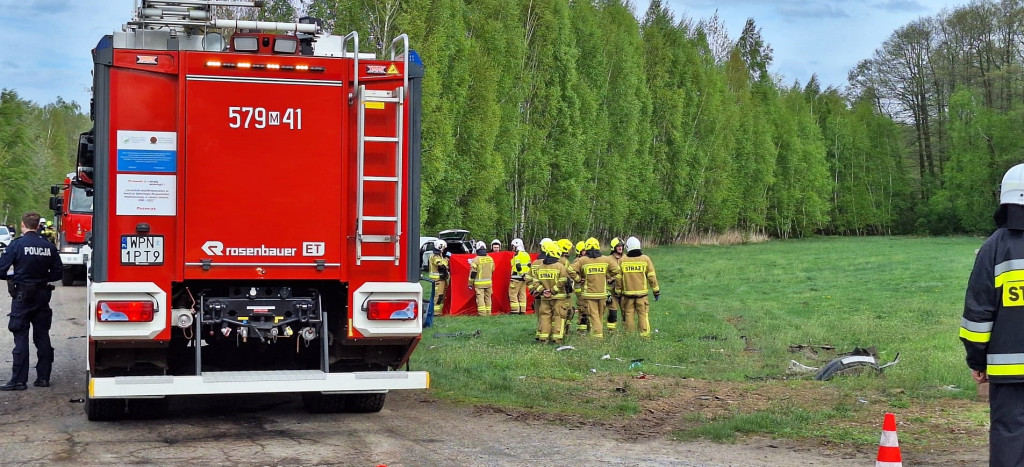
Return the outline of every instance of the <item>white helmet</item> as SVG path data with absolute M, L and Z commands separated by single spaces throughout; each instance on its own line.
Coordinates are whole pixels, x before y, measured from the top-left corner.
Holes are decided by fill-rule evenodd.
M 539 245 L 543 246 L 545 244 L 548 242 L 554 241 L 551 238 L 545 237 L 540 240 Z
M 437 239 L 434 243 L 434 247 L 438 250 L 442 250 L 446 248 L 447 247 L 447 243 L 445 240 L 441 239 Z
M 497 244 L 497 245 L 501 246 L 501 241 L 498 239 L 494 239 L 493 241 L 492 239 L 491 245 Z
M 642 247 L 640 241 L 636 236 L 631 236 L 626 240 L 625 244 L 625 248 L 627 252 L 634 250 L 638 250 Z
M 475 246 L 475 249 L 478 250 L 482 249 L 486 250 L 487 246 L 484 242 L 480 241 L 479 240 Z
M 42 217 L 40 217 L 39 221 L 41 224 L 45 224 L 46 223 L 46 219 Z
M 524 244 L 522 240 L 518 238 L 516 238 L 511 241 L 511 245 L 514 249 L 519 250 L 521 251 L 525 249 Z
M 1005 174 L 1002 180 L 1000 195 L 1000 204 L 1013 204 L 1024 205 L 1024 164 L 1019 164 L 1010 168 Z

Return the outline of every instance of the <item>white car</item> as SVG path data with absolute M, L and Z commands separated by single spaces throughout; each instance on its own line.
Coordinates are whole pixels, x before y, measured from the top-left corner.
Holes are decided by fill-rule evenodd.
M 0 254 L 2 254 L 6 247 L 13 240 L 14 234 L 6 226 L 0 225 Z
M 433 244 L 439 238 L 435 237 L 420 237 L 420 267 L 421 271 L 425 272 L 429 269 L 428 264 L 429 258 L 432 254 Z

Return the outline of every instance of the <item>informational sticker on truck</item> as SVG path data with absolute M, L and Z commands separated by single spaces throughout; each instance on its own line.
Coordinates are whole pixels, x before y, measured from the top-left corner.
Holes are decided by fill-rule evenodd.
M 128 265 L 142 266 L 151 265 L 164 265 L 164 237 L 160 235 L 148 235 L 144 236 L 136 235 L 123 235 L 121 238 L 121 265 Z
M 176 175 L 125 174 L 117 174 L 116 215 L 137 215 L 174 216 L 176 212 Z
M 117 130 L 117 171 L 122 172 L 177 172 L 177 140 L 175 132 Z

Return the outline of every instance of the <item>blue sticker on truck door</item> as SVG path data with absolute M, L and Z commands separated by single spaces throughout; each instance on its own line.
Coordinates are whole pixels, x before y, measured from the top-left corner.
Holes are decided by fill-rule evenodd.
M 144 172 L 171 173 L 176 172 L 176 155 L 177 145 L 176 132 L 140 131 L 117 130 L 117 171 L 122 172 Z

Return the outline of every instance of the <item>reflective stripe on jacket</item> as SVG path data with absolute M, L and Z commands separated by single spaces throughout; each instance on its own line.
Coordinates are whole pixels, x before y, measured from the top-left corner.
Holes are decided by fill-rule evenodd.
M 441 269 L 443 268 L 448 269 L 449 261 L 442 254 L 433 253 L 428 260 L 429 270 L 429 278 L 433 280 L 439 280 L 441 275 Z
M 977 254 L 966 292 L 964 310 L 959 329 L 959 336 L 965 347 L 968 365 L 972 370 L 986 371 L 992 383 L 1007 383 L 1024 382 L 1024 231 L 1000 228 L 987 239 Z
M 476 256 L 470 260 L 470 269 L 472 273 L 476 273 L 475 277 L 471 274 L 470 281 L 470 285 L 482 288 L 491 287 L 492 283 L 492 276 L 494 268 L 494 263 L 493 258 L 486 256 Z
M 583 299 L 598 299 L 603 300 L 607 297 L 608 283 L 619 279 L 620 272 L 619 267 L 606 256 L 597 258 L 593 258 L 586 256 L 580 256 L 571 264 L 571 269 L 579 274 L 581 278 L 580 294 Z
M 511 260 L 511 278 L 517 280 L 524 280 L 525 275 L 528 274 L 530 267 L 530 258 L 529 254 L 523 251 L 519 251 Z
M 551 290 L 551 297 L 541 297 L 542 300 L 554 300 L 567 298 L 565 287 L 569 272 L 560 260 L 550 264 L 545 264 L 539 260 L 534 262 L 534 266 L 531 268 L 530 275 L 532 282 L 530 286 L 531 291 L 539 294 L 546 290 Z
M 635 257 L 630 257 L 626 256 L 621 259 L 620 266 L 622 278 L 622 295 L 629 297 L 638 297 L 647 296 L 649 289 L 655 293 L 660 293 L 653 263 L 648 256 L 642 254 Z

